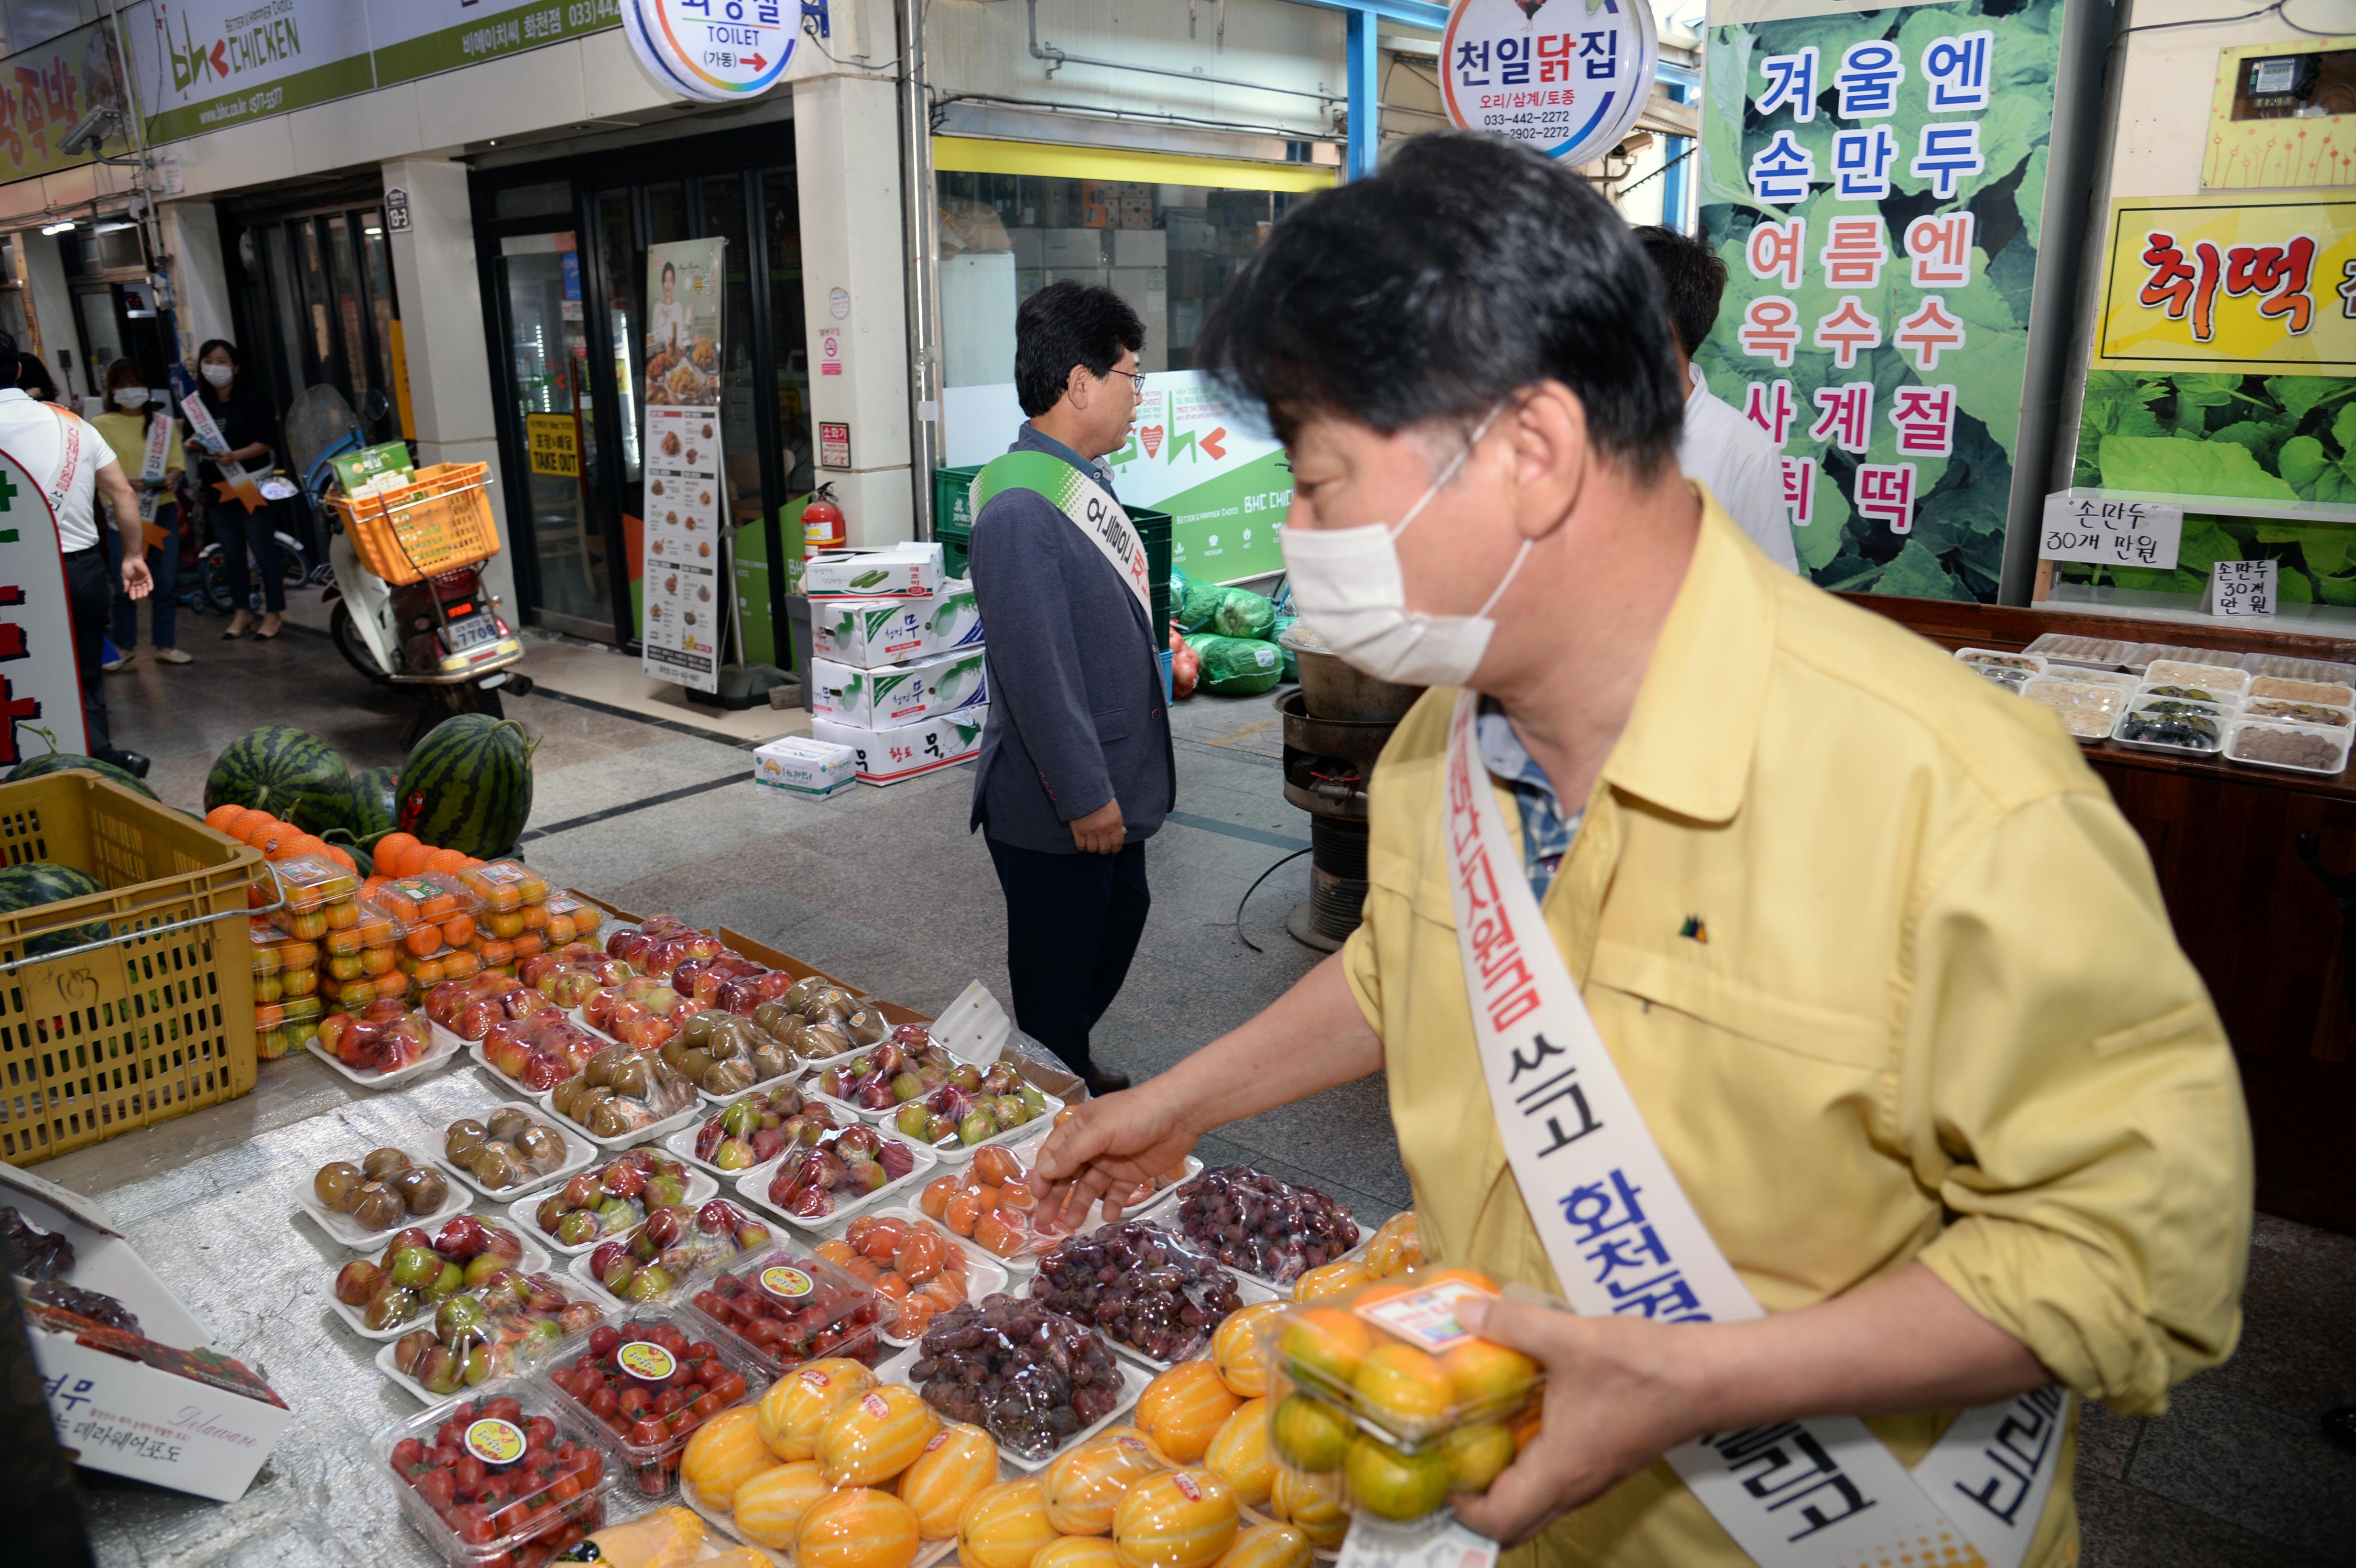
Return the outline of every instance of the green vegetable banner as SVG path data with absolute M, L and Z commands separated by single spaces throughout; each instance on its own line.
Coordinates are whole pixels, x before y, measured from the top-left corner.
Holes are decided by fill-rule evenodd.
M 1718 325 L 1695 357 L 1715 393 L 1742 409 L 1782 451 L 1784 499 L 1800 562 L 1823 587 L 1993 602 L 1997 588 L 2020 417 L 2059 47 L 2062 0 L 1960 0 L 1946 4 L 1711 26 L 1707 45 L 1700 223 L 1730 272 Z

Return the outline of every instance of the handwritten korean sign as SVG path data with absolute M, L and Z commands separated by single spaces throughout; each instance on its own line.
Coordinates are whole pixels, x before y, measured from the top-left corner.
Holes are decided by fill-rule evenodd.
M 2278 562 L 2270 560 L 2219 561 L 2211 566 L 2209 613 L 2222 617 L 2273 617 L 2278 602 L 2277 584 Z
M 2041 560 L 2167 571 L 2177 565 L 2184 515 L 2181 506 L 2141 500 L 2106 499 L 2058 493 L 2046 496 L 2039 555 Z

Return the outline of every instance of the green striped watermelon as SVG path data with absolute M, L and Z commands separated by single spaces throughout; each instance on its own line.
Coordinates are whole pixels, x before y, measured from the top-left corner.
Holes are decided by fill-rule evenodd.
M 348 800 L 348 773 L 343 760 L 321 741 L 301 730 L 284 726 L 263 726 L 235 741 L 218 756 L 205 784 L 204 803 L 207 813 L 226 803 L 270 812 L 311 833 L 337 823 Z
M 46 904 L 90 896 L 105 891 L 100 882 L 77 869 L 46 861 L 33 861 L 0 869 L 0 913 L 12 914 Z M 25 944 L 24 956 L 37 956 L 110 935 L 109 923 L 102 921 L 43 935 Z
M 360 844 L 371 844 L 378 838 L 395 829 L 398 818 L 399 768 L 375 767 L 350 774 L 348 802 L 343 825 Z
M 399 783 L 399 827 L 429 845 L 488 860 L 512 851 L 528 820 L 532 799 L 531 754 L 537 744 L 518 722 L 477 714 L 460 714 L 444 721 L 418 741 L 404 763 Z
M 13 783 L 70 769 L 85 769 L 152 800 L 157 798 L 144 782 L 127 771 L 111 763 L 87 756 L 60 752 L 52 752 L 43 756 L 26 760 L 6 774 L 5 782 Z

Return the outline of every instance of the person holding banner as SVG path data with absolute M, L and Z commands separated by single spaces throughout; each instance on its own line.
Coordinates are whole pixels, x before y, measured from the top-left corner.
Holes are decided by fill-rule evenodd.
M 1879 1562 L 2048 1568 L 2076 1561 L 2073 1397 L 2146 1415 L 2234 1346 L 2251 1220 L 2252 1149 L 2234 1064 L 2201 981 L 2174 939 L 2145 847 L 2052 715 L 2007 697 L 1931 645 L 1773 566 L 1674 463 L 1683 402 L 1658 281 L 1622 219 L 1574 173 L 1498 137 L 1435 133 L 1277 224 L 1205 324 L 1195 361 L 1267 409 L 1294 469 L 1283 549 L 1301 613 L 1345 660 L 1384 679 L 1428 686 L 1374 772 L 1364 926 L 1261 1015 L 1133 1091 L 1081 1104 L 1040 1155 L 1063 1211 L 1131 1199 L 1213 1128 L 1381 1070 L 1428 1255 L 1567 1298 L 1571 1310 L 1474 1296 L 1463 1324 L 1544 1364 L 1543 1424 L 1484 1495 L 1457 1499 L 1457 1521 L 1542 1563 L 1639 1568 L 1847 1568 Z
M 154 659 L 164 664 L 185 665 L 193 662 L 192 656 L 176 646 L 177 578 L 180 543 L 178 506 L 170 490 L 183 465 L 167 396 L 151 415 L 145 373 L 130 358 L 117 358 L 105 368 L 105 388 L 110 407 L 91 421 L 132 481 L 139 500 L 145 552 L 154 584 L 150 614 Z M 111 673 L 131 665 L 138 639 L 136 602 L 124 592 L 115 595 L 112 635 L 118 658 L 104 667 Z
M 212 487 L 205 501 L 207 521 L 221 548 L 226 578 L 238 603 L 222 638 L 235 641 L 252 628 L 258 641 L 280 635 L 284 603 L 284 570 L 268 507 L 257 495 L 242 496 L 240 490 L 252 489 L 255 475 L 245 473 L 245 464 L 261 464 L 266 475 L 277 437 L 277 422 L 267 390 L 257 379 L 242 378 L 240 351 L 227 340 L 212 339 L 200 347 L 198 405 L 211 422 L 219 447 L 207 443 L 205 431 L 191 409 L 191 431 L 184 447 L 198 462 L 198 482 Z M 246 585 L 256 568 L 262 583 L 263 613 L 257 630 L 248 605 Z

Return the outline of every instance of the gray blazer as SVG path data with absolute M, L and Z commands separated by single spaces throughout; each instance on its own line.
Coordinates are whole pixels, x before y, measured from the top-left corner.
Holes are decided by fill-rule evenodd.
M 1151 836 L 1174 805 L 1174 756 L 1159 672 L 1160 638 L 1116 570 L 1061 512 L 1036 492 L 1016 489 L 996 495 L 974 519 L 969 542 L 969 572 L 985 627 L 990 704 L 980 752 L 969 827 L 986 825 L 989 837 L 1014 847 L 1052 853 L 1077 853 L 1067 824 L 1119 798 L 1130 841 Z M 1025 424 L 1012 450 L 1045 451 L 1099 478 L 1073 452 Z

